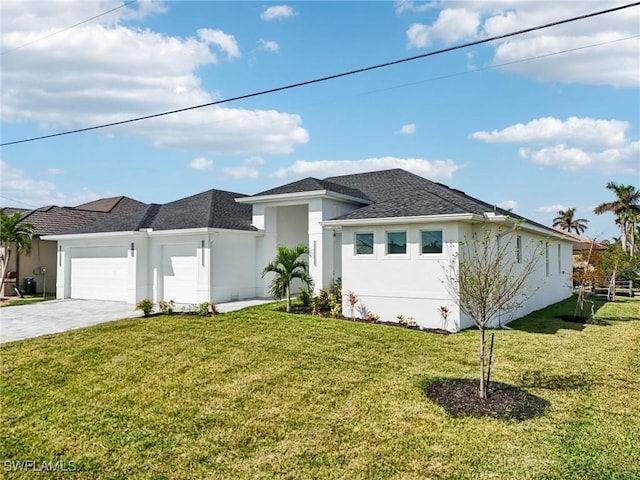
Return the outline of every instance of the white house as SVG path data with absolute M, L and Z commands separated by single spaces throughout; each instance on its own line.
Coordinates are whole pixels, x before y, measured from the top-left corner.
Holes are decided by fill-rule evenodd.
M 471 326 L 472 322 L 458 311 L 443 282 L 447 266 L 461 254 L 459 244 L 487 224 L 502 225 L 509 229 L 518 221 L 519 251 L 540 240 L 545 241 L 543 256 L 527 287 L 536 292 L 513 317 L 517 317 L 571 296 L 572 241 L 557 231 L 497 208 L 458 191 L 402 170 L 397 169 L 321 179 L 307 178 L 251 196 L 213 190 L 164 205 L 154 205 L 86 225 L 60 235 L 44 237 L 58 242 L 57 297 L 119 300 L 134 303 L 145 298 L 191 304 L 207 301 L 219 302 L 268 296 L 269 278 L 261 278 L 262 268 L 274 257 L 277 246 L 308 245 L 311 253 L 309 263 L 316 289 L 327 288 L 337 278 L 342 278 L 344 303 L 350 290 L 358 296 L 359 303 L 385 320 L 395 320 L 398 315 L 412 317 L 424 328 L 439 328 L 442 322 L 437 308 L 447 306 L 451 311 L 446 329 L 457 331 Z

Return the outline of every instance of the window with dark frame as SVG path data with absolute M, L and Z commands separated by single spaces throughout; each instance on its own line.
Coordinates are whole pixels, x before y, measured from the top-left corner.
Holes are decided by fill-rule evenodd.
M 398 231 L 396 232 L 387 232 L 387 254 L 391 255 L 398 254 L 407 254 L 407 235 L 406 231 Z
M 421 232 L 421 254 L 439 254 L 443 252 L 443 234 L 442 230 L 426 230 Z
M 364 233 L 355 233 L 355 255 L 372 255 L 374 252 L 374 234 L 371 232 Z

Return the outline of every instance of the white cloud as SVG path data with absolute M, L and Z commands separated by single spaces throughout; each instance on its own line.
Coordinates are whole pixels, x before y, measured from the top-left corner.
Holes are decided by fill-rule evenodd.
M 497 203 L 498 207 L 505 210 L 514 211 L 518 209 L 519 205 L 517 201 L 511 200 L 508 200 Z
M 211 170 L 213 166 L 213 161 L 204 157 L 197 157 L 190 162 L 190 167 L 195 170 Z
M 221 30 L 203 29 L 199 29 L 197 32 L 199 37 L 208 44 L 216 44 L 220 49 L 226 53 L 228 59 L 241 57 L 240 49 L 234 36 L 226 33 Z
M 494 130 L 490 132 L 480 131 L 471 134 L 470 138 L 492 143 L 523 143 L 543 146 L 534 150 L 529 147 L 521 146 L 518 151 L 518 156 L 535 164 L 572 171 L 579 170 L 599 171 L 605 173 L 640 174 L 640 141 L 631 141 L 625 135 L 630 126 L 629 122 L 614 120 L 605 120 L 571 117 L 565 121 L 549 117 L 534 120 L 526 124 L 519 123 L 500 130 Z
M 418 13 L 423 12 L 436 7 L 438 2 L 430 2 L 417 4 L 413 1 L 407 0 L 394 0 L 394 9 L 397 14 L 401 14 L 408 11 Z
M 100 196 L 86 188 L 77 193 L 66 195 L 59 191 L 54 183 L 47 181 L 39 180 L 26 176 L 25 172 L 5 162 L 0 159 L 0 171 L 2 198 L 2 205 L 23 208 L 38 208 L 47 205 L 74 206 L 98 199 Z
M 327 177 L 329 173 L 336 175 L 343 175 L 395 168 L 400 168 L 433 180 L 450 179 L 461 166 L 450 160 L 437 160 L 433 161 L 412 158 L 406 159 L 391 157 L 383 157 L 358 160 L 347 160 L 297 161 L 291 166 L 277 170 L 272 176 L 280 179 L 287 178 L 298 178 L 310 176 L 322 178 Z
M 553 142 L 576 142 L 583 145 L 604 146 L 613 146 L 622 145 L 626 142 L 625 133 L 630 127 L 629 123 L 625 121 L 570 117 L 565 121 L 551 117 L 546 117 L 533 120 L 526 124 L 519 123 L 500 130 L 494 130 L 490 132 L 480 131 L 474 133 L 469 137 L 491 143 L 530 143 Z
M 266 162 L 264 158 L 258 156 L 254 156 L 243 160 L 243 164 L 251 166 L 260 166 L 265 164 Z
M 577 147 L 568 147 L 562 144 L 534 151 L 528 151 L 527 156 L 533 163 L 545 166 L 557 167 L 567 171 L 588 170 L 599 171 L 605 173 L 614 173 L 634 175 L 640 175 L 640 140 L 617 148 L 613 148 L 595 152 L 589 152 Z
M 248 178 L 255 179 L 259 177 L 259 172 L 257 169 L 247 166 L 243 166 L 239 167 L 227 167 L 222 169 L 223 175 L 236 179 L 241 179 Z
M 538 212 L 551 213 L 556 213 L 561 210 L 566 211 L 566 210 L 571 207 L 565 205 L 559 204 L 554 204 L 556 205 L 542 206 L 537 209 Z
M 407 34 L 408 43 L 409 47 L 415 47 L 420 48 L 428 46 L 432 44 L 434 40 L 439 40 L 447 43 L 451 43 L 466 39 L 476 38 L 480 21 L 480 15 L 476 12 L 464 9 L 451 9 L 447 8 L 442 10 L 439 14 L 438 19 L 431 25 L 414 24 L 408 29 Z
M 510 63 L 502 68 L 546 82 L 604 84 L 619 87 L 636 87 L 640 85 L 640 47 L 636 38 L 627 38 L 637 35 L 638 21 L 637 7 L 557 26 L 494 42 L 494 56 L 491 63 L 495 65 Z M 551 9 L 548 2 L 514 2 L 510 0 L 459 2 L 452 1 L 444 2 L 445 7 L 433 23 L 412 24 L 406 32 L 409 47 L 424 48 L 435 42 L 441 42 L 447 45 L 469 40 L 478 40 L 610 8 L 612 4 L 605 0 L 582 2 L 556 2 Z M 531 57 L 543 57 L 532 61 L 520 62 Z M 573 50 L 559 55 L 548 54 Z M 604 44 L 585 49 L 581 47 Z M 407 11 L 407 6 L 399 6 Z
M 280 47 L 278 43 L 274 41 L 268 41 L 263 39 L 259 39 L 259 45 L 258 50 L 267 51 L 276 53 L 279 52 Z
M 407 124 L 402 126 L 400 130 L 400 133 L 404 135 L 410 135 L 415 133 L 416 131 L 416 125 L 413 123 L 409 124 Z
M 213 93 L 204 90 L 196 73 L 199 68 L 217 62 L 216 54 L 209 49 L 214 42 L 230 56 L 240 55 L 234 39 L 219 31 L 201 29 L 201 38 L 185 38 L 173 37 L 147 30 L 129 28 L 106 16 L 88 23 L 3 55 L 1 102 L 3 122 L 33 122 L 54 131 L 99 125 L 186 107 L 210 103 L 218 99 Z M 297 144 L 308 142 L 308 135 L 299 116 L 273 110 L 257 111 L 214 106 L 98 131 L 107 134 L 124 134 L 150 140 L 153 144 L 209 154 L 246 153 L 250 154 L 289 153 Z M 100 13 L 95 2 L 57 2 L 4 2 L 2 19 L 2 49 L 9 50 Z M 121 19 L 126 16 L 123 8 L 119 10 Z
M 280 20 L 294 16 L 296 14 L 295 10 L 291 7 L 286 5 L 280 5 L 278 6 L 273 6 L 266 9 L 261 15 L 261 19 L 267 21 L 276 20 Z

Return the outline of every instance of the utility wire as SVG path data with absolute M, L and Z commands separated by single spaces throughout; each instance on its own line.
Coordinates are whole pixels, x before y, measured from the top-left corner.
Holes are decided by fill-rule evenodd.
M 116 7 L 104 12 L 85 20 L 60 30 L 39 38 L 33 40 L 24 44 L 10 49 L 4 50 L 0 53 L 1 56 L 7 53 L 12 52 L 25 47 L 59 34 L 96 19 L 100 17 L 108 14 L 112 12 L 136 2 L 138 0 L 131 0 Z
M 635 2 L 629 4 L 578 16 L 516 31 L 454 46 L 400 59 L 314 79 L 256 92 L 198 105 L 135 118 L 47 135 L 2 143 L 0 146 L 6 146 L 51 138 L 121 125 L 211 106 L 250 98 L 309 85 L 336 79 L 421 59 L 465 48 L 548 28 L 602 15 L 638 6 L 640 2 Z

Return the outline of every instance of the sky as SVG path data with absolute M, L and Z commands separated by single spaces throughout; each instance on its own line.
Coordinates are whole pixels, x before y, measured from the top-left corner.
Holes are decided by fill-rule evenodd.
M 1 8 L 1 141 L 8 143 L 211 103 L 218 104 L 96 130 L 3 146 L 0 153 L 2 207 L 75 206 L 100 198 L 124 195 L 146 203 L 166 203 L 215 188 L 249 195 L 308 176 L 319 178 L 399 167 L 549 226 L 560 209 L 576 208 L 576 217 L 589 219 L 586 237 L 606 240 L 619 235 L 613 214 L 594 215 L 593 207 L 616 198 L 606 187 L 609 181 L 640 186 L 640 6 L 312 84 L 232 101 L 226 100 L 437 51 L 618 6 L 631 1 L 355 1 L 294 2 L 2 0 Z

